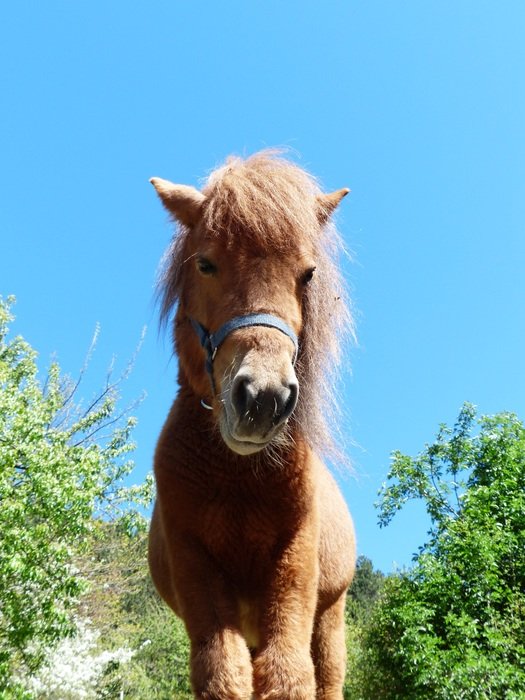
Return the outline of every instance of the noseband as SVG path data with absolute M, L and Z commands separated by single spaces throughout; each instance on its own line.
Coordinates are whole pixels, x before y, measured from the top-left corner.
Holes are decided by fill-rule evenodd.
M 192 325 L 206 354 L 206 358 L 205 367 L 210 379 L 213 394 L 215 397 L 216 389 L 213 373 L 213 363 L 218 349 L 229 334 L 236 330 L 253 326 L 262 326 L 270 328 L 274 328 L 280 331 L 291 339 L 294 345 L 294 353 L 292 362 L 295 366 L 298 350 L 298 338 L 294 331 L 280 318 L 270 314 L 258 313 L 235 317 L 226 322 L 214 333 L 210 333 L 204 326 L 194 319 L 190 319 Z M 211 408 L 208 405 L 201 401 L 202 405 L 206 408 Z

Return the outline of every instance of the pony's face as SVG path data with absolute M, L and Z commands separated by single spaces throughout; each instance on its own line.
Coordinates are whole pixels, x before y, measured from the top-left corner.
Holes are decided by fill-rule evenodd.
M 212 333 L 230 320 L 250 314 L 269 314 L 282 320 L 300 337 L 302 327 L 303 294 L 316 271 L 314 250 L 296 247 L 287 251 L 267 251 L 265 255 L 239 243 L 225 245 L 220 236 L 209 236 L 198 227 L 187 240 L 191 250 L 184 275 L 183 304 L 188 316 L 197 320 Z M 213 362 L 213 376 L 216 394 L 213 403 L 223 439 L 232 450 L 243 455 L 254 453 L 264 448 L 281 433 L 297 402 L 299 387 L 294 367 L 296 349 L 291 338 L 275 327 L 250 326 L 232 331 L 219 347 Z
M 213 334 L 228 321 L 251 314 L 269 314 L 282 320 L 300 339 L 303 323 L 304 295 L 315 274 L 316 260 L 315 243 L 312 237 L 303 237 L 286 232 L 286 244 L 273 245 L 267 240 L 256 245 L 249 229 L 237 223 L 226 231 L 210 230 L 206 220 L 206 196 L 197 190 L 155 178 L 152 182 L 166 207 L 183 226 L 175 286 L 179 303 L 176 322 L 176 341 L 182 373 L 196 394 L 210 402 L 224 441 L 231 450 L 242 455 L 257 453 L 283 434 L 283 430 L 297 403 L 299 386 L 294 367 L 296 351 L 293 340 L 277 328 L 258 326 L 240 328 L 228 334 L 213 357 L 211 378 L 205 369 L 206 355 L 191 324 L 192 319 Z M 313 228 L 318 231 L 348 189 L 311 199 Z

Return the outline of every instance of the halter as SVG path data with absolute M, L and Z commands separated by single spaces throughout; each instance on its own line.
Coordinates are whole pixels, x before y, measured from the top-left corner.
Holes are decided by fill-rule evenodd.
M 190 319 L 192 325 L 206 354 L 205 368 L 210 378 L 213 396 L 217 393 L 213 373 L 213 363 L 218 349 L 229 334 L 236 330 L 247 327 L 254 326 L 262 326 L 270 328 L 274 328 L 280 331 L 291 339 L 294 345 L 294 352 L 292 363 L 294 366 L 297 357 L 298 349 L 298 341 L 297 336 L 293 330 L 280 318 L 270 314 L 258 313 L 235 317 L 226 322 L 214 333 L 210 333 L 204 326 L 194 319 Z M 206 408 L 212 408 L 202 401 L 201 404 Z

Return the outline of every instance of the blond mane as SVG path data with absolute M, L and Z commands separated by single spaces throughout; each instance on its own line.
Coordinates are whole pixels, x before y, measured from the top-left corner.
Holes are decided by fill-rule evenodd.
M 313 448 L 328 457 L 341 456 L 333 433 L 337 431 L 338 406 L 336 381 L 340 362 L 340 348 L 353 334 L 353 323 L 344 283 L 338 267 L 338 258 L 343 246 L 332 220 L 319 227 L 319 207 L 316 197 L 322 193 L 317 181 L 308 173 L 282 156 L 279 151 L 266 150 L 245 159 L 230 157 L 225 164 L 211 173 L 202 191 L 206 198 L 203 209 L 203 222 L 209 234 L 221 238 L 227 246 L 234 245 L 239 236 L 257 253 L 267 250 L 282 251 L 297 247 L 297 241 L 307 241 L 316 252 L 316 273 L 304 296 L 304 324 L 300 339 L 300 351 L 296 367 L 300 388 L 298 404 L 293 417 L 293 425 Z M 163 260 L 158 289 L 161 305 L 161 322 L 166 323 L 180 298 L 185 245 L 190 229 L 180 224 Z

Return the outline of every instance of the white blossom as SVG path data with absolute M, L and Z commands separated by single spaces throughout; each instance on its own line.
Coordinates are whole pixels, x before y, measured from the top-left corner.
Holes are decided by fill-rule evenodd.
M 77 620 L 77 633 L 73 637 L 62 640 L 49 654 L 44 664 L 35 675 L 19 679 L 27 691 L 40 700 L 95 700 L 97 696 L 97 686 L 109 664 L 127 664 L 136 652 L 128 648 L 98 651 L 100 631 L 93 629 L 90 620 Z

